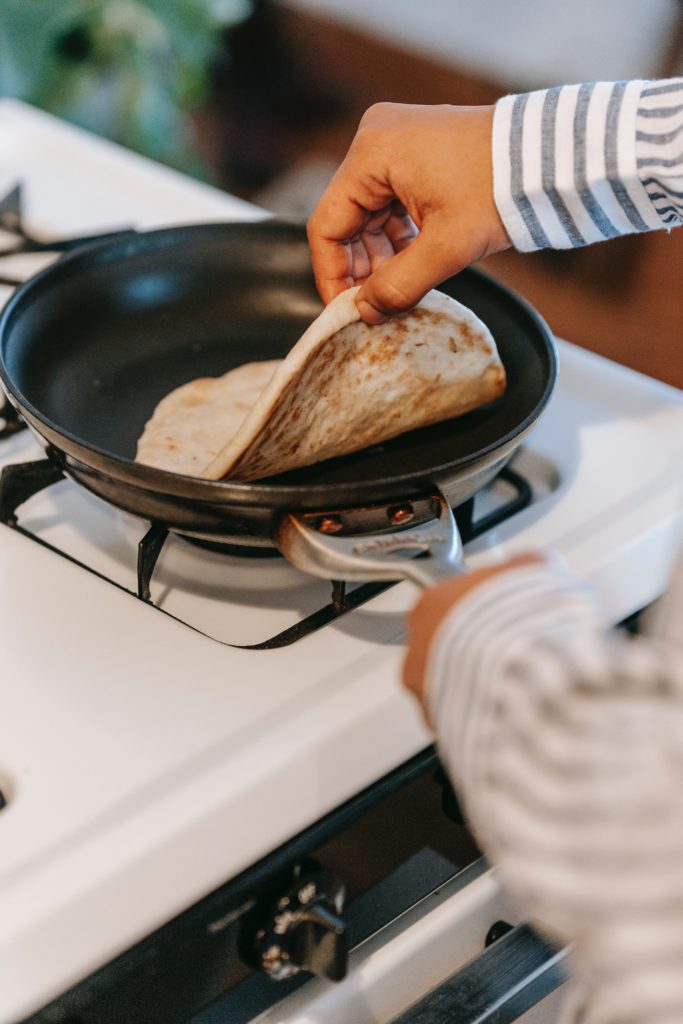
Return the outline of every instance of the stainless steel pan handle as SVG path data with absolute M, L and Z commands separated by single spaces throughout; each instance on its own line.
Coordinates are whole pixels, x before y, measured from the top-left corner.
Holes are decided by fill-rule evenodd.
M 420 524 L 391 532 L 354 532 L 354 520 L 368 510 L 345 510 L 339 513 L 289 513 L 282 520 L 276 532 L 276 543 L 284 555 L 295 565 L 307 573 L 327 579 L 374 581 L 379 580 L 407 579 L 425 588 L 457 573 L 468 572 L 464 563 L 462 542 L 453 513 L 445 497 L 439 491 L 430 496 L 434 514 L 432 518 Z M 413 557 L 416 551 L 422 557 Z

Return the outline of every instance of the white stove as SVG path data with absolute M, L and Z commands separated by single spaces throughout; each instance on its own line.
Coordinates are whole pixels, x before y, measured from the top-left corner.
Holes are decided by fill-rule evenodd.
M 282 560 L 212 553 L 171 537 L 151 581 L 152 604 L 136 597 L 136 545 L 147 529 L 65 480 L 34 495 L 18 511 L 18 529 L 0 524 L 0 789 L 8 802 L 0 812 L 0 1024 L 22 1023 L 118 955 L 427 748 L 432 740 L 398 681 L 406 612 L 417 595 L 410 583 L 396 584 L 341 615 L 329 614 L 330 587 L 297 571 Z M 512 467 L 532 485 L 532 503 L 466 547 L 469 564 L 485 565 L 526 549 L 551 545 L 597 586 L 615 623 L 653 601 L 664 590 L 682 532 L 683 394 L 560 341 L 561 379 L 549 408 Z M 18 181 L 24 183 L 28 228 L 46 237 L 125 227 L 257 218 L 263 214 L 247 204 L 105 143 L 13 101 L 0 101 L 0 197 Z M 501 900 L 491 873 L 484 871 L 467 887 L 413 910 L 381 940 L 369 939 L 352 956 L 352 971 L 341 985 L 315 980 L 262 1014 L 264 1022 L 389 1021 L 473 953 L 465 921 L 496 920 Z M 0 442 L 0 466 L 40 459 L 43 451 L 27 431 Z M 509 485 L 499 482 L 475 500 L 475 520 L 507 500 Z M 0 274 L 25 276 L 37 257 L 3 259 Z M 291 631 L 312 618 L 326 623 L 289 643 Z M 55 1011 L 40 1021 L 92 1020 Z

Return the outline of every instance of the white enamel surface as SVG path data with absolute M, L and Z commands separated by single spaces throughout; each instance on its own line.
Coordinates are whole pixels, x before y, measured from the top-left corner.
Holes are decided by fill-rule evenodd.
M 430 739 L 398 681 L 404 616 L 416 593 L 408 583 L 399 585 L 290 648 L 268 652 L 236 650 L 202 635 L 7 527 L 0 528 L 0 778 L 12 798 L 0 817 L 0 1024 L 15 1022 L 426 745 Z M 683 461 L 683 404 L 679 393 L 563 343 L 559 391 L 518 463 L 539 489 L 536 504 L 468 549 L 472 564 L 482 564 L 534 546 L 552 544 L 601 588 L 615 621 L 662 591 L 681 526 L 680 480 Z M 231 219 L 251 213 L 243 204 L 12 103 L 0 101 L 0 190 L 19 177 L 28 182 L 30 220 L 36 231 L 79 231 L 130 223 Z M 66 482 L 31 500 L 20 513 L 20 522 L 133 590 L 133 539 L 119 517 Z M 221 613 L 235 616 L 241 643 L 277 632 L 291 616 L 289 586 L 302 606 L 319 598 L 293 569 L 265 565 L 233 580 L 227 599 L 214 577 L 199 601 L 188 586 L 169 586 L 170 609 L 221 629 Z M 39 456 L 38 447 L 28 435 L 0 445 L 0 465 Z M 254 580 L 260 571 L 268 582 L 266 593 L 255 596 Z M 58 170 L 59 202 L 50 194 Z M 77 523 L 59 523 L 62 515 L 77 516 Z

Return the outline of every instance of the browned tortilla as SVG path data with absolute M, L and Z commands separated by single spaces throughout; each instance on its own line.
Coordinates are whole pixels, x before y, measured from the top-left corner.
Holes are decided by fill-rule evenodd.
M 281 361 L 275 360 L 245 364 L 217 378 L 203 377 L 185 384 L 174 390 L 159 403 L 138 442 L 136 458 L 139 462 L 181 474 L 199 476 L 224 445 L 226 438 L 235 435 Z
M 246 480 L 257 479 L 364 448 L 401 433 L 465 413 L 500 396 L 505 388 L 505 373 L 489 330 L 470 310 L 441 292 L 430 292 L 414 310 L 372 327 L 360 321 L 353 299 L 357 289 L 349 289 L 330 303 L 277 369 L 250 415 L 201 475 L 214 479 L 229 477 Z
M 353 298 L 358 289 L 349 289 L 330 303 L 283 360 L 240 367 L 213 382 L 206 378 L 183 386 L 160 403 L 138 445 L 138 460 L 164 468 L 210 478 L 259 479 L 364 448 L 404 432 L 462 414 L 500 396 L 505 389 L 505 373 L 489 330 L 470 310 L 441 292 L 430 292 L 414 310 L 372 327 L 360 321 Z

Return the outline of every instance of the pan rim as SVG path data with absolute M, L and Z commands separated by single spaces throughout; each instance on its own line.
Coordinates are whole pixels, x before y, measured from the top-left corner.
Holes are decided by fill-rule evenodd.
M 276 483 L 256 481 L 207 480 L 142 464 L 86 441 L 60 426 L 40 411 L 15 385 L 7 369 L 5 358 L 6 341 L 14 321 L 38 290 L 53 287 L 81 261 L 107 262 L 133 251 L 137 254 L 157 245 L 160 239 L 179 240 L 182 236 L 218 231 L 252 232 L 260 227 L 275 234 L 294 233 L 299 239 L 305 230 L 304 224 L 271 218 L 249 221 L 226 221 L 165 227 L 139 232 L 137 236 L 88 244 L 63 256 L 30 278 L 15 290 L 0 314 L 0 378 L 9 400 L 27 420 L 46 428 L 33 427 L 48 443 L 81 461 L 83 452 L 107 461 L 107 471 L 115 478 L 131 480 L 148 492 L 223 504 L 227 501 L 245 505 L 273 503 L 299 503 L 314 491 L 324 491 L 330 502 L 343 500 L 350 487 L 357 493 L 385 488 L 392 491 L 420 489 L 420 481 L 428 477 L 435 480 L 479 462 L 498 451 L 503 451 L 538 420 L 554 393 L 559 370 L 559 358 L 555 339 L 547 323 L 529 301 L 479 267 L 467 267 L 462 273 L 476 276 L 523 312 L 533 324 L 544 344 L 549 369 L 544 389 L 534 408 L 507 433 L 473 453 L 426 468 L 365 481 L 293 483 Z M 46 434 L 53 434 L 56 439 L 53 443 Z

